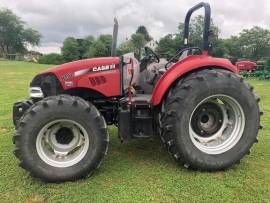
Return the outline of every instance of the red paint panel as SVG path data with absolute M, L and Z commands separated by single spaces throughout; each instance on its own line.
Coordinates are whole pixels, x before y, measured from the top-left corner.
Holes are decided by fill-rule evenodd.
M 155 105 L 161 104 L 160 103 L 163 97 L 174 81 L 176 80 L 185 74 L 193 70 L 199 69 L 204 67 L 211 66 L 221 67 L 225 69 L 229 70 L 233 72 L 238 72 L 238 70 L 236 66 L 232 65 L 230 61 L 226 59 L 220 58 L 214 58 L 207 55 L 191 55 L 193 56 L 189 56 L 173 65 L 168 71 L 164 73 L 156 85 L 153 91 L 152 96 L 152 104 Z
M 102 94 L 108 97 L 114 96 L 118 96 L 121 94 L 120 85 L 121 81 L 120 80 L 120 72 L 119 68 L 120 58 L 118 57 L 107 57 L 105 58 L 96 58 L 80 60 L 60 65 L 50 68 L 42 73 L 50 72 L 54 73 L 60 82 L 64 90 L 67 90 L 72 88 L 81 87 L 89 88 L 98 91 Z M 104 66 L 108 66 L 111 65 L 115 65 L 115 69 L 110 70 L 94 71 L 93 70 L 94 67 Z M 95 77 L 100 77 L 98 78 L 107 82 L 99 84 L 101 85 L 96 85 L 97 83 Z
M 119 69 L 115 69 L 113 70 L 96 72 L 92 72 L 83 76 L 77 83 L 77 87 L 80 87 L 89 88 L 97 91 L 108 97 L 117 96 L 121 95 L 120 84 L 120 71 Z M 91 82 L 94 78 L 95 82 Z
M 257 64 L 255 64 L 257 63 L 252 61 L 246 60 L 244 61 L 242 61 L 236 62 L 236 67 L 240 70 L 238 71 L 243 70 L 251 70 L 255 68 Z

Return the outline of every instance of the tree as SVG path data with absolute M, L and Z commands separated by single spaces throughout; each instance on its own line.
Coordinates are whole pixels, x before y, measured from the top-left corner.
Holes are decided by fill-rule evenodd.
M 27 51 L 27 45 L 32 45 L 34 46 L 39 44 L 41 36 L 39 32 L 31 28 L 26 28 L 26 23 L 24 22 L 10 10 L 8 9 L 0 9 L 0 52 L 4 53 L 4 55 L 8 54 L 23 53 Z
M 117 50 L 117 55 L 122 55 L 128 53 L 134 52 L 135 49 L 133 44 L 131 40 L 129 40 L 125 42 L 121 44 L 120 44 Z
M 231 37 L 227 39 L 223 39 L 223 43 L 225 46 L 227 51 L 225 57 L 232 58 L 243 58 L 243 54 L 242 52 L 240 43 L 239 38 L 238 36 L 231 36 Z
M 160 57 L 168 59 L 175 55 L 177 51 L 177 46 L 176 48 L 177 43 L 175 37 L 177 36 L 170 34 L 169 34 L 164 37 L 160 39 L 158 46 L 156 50 Z M 178 44 L 179 46 L 180 48 L 180 44 Z
M 240 48 L 242 51 L 242 57 L 257 60 L 263 57 L 268 56 L 269 56 L 270 50 L 270 31 L 266 29 L 256 26 L 250 29 L 244 29 L 240 34 L 238 39 L 239 39 Z
M 217 57 L 226 58 L 230 58 L 229 51 L 228 47 L 227 46 L 226 41 L 224 39 L 218 38 L 219 39 L 214 39 L 216 40 L 212 43 L 212 47 L 210 49 L 211 55 Z
M 134 47 L 136 59 L 137 58 L 139 59 L 141 55 L 141 50 L 144 46 L 146 42 L 146 41 L 143 35 L 139 33 L 136 33 L 132 35 L 131 38 L 131 42 L 132 42 Z
M 184 23 L 180 23 L 178 27 L 179 33 L 177 34 L 170 34 L 160 39 L 159 46 L 158 44 L 157 51 L 161 57 L 169 58 L 175 55 L 178 50 L 180 49 L 183 44 L 184 27 Z M 200 15 L 192 19 L 190 23 L 189 34 L 189 43 L 193 46 L 203 47 L 202 46 L 203 40 L 204 18 L 204 17 Z M 219 32 L 219 31 L 218 27 L 214 25 L 214 24 L 211 18 L 210 30 L 211 29 L 213 34 L 210 38 L 211 43 L 213 48 L 212 49 L 211 54 L 215 56 L 221 56 L 225 55 L 225 50 L 226 52 L 225 46 L 222 42 L 222 40 L 218 38 Z
M 112 37 L 110 34 L 102 34 L 104 35 L 100 35 L 96 41 L 92 41 L 92 42 L 88 48 L 86 54 L 84 54 L 88 57 L 106 57 L 110 56 L 111 53 Z
M 149 34 L 145 26 L 142 25 L 138 27 L 136 33 L 139 34 L 139 33 L 143 35 L 146 41 L 148 42 L 152 40 L 152 38 Z
M 76 39 L 73 37 L 67 37 L 64 41 L 63 45 L 62 50 L 63 57 L 66 62 L 75 60 L 82 59 L 88 57 L 88 54 L 90 47 L 93 47 L 95 43 L 95 38 L 91 35 L 90 35 L 83 38 Z
M 109 51 L 106 47 L 106 45 L 100 40 L 98 40 L 95 44 L 94 46 L 95 50 L 95 56 L 98 57 L 103 57 L 108 56 L 110 55 L 108 51 Z
M 93 45 L 95 41 L 95 38 L 92 36 L 90 35 L 82 39 L 77 39 L 79 54 L 79 58 L 81 59 L 86 58 L 86 54 L 89 48 L 89 47 Z
M 91 35 L 89 35 L 85 37 L 82 44 L 83 48 L 81 48 L 83 51 L 83 58 L 86 58 L 87 56 L 88 50 L 89 52 L 89 47 L 93 47 L 93 46 L 95 42 L 95 38 Z
M 149 35 L 147 30 L 145 26 L 139 26 L 136 32 L 131 37 L 131 39 L 125 42 L 124 42 L 118 47 L 117 52 L 118 55 L 122 55 L 128 53 L 134 52 L 135 53 L 135 57 L 139 59 L 141 56 L 141 49 L 145 46 L 146 42 L 152 40 L 151 36 Z
M 106 56 L 107 57 L 111 55 L 112 41 L 112 35 L 108 34 L 102 34 L 104 35 L 100 35 L 95 45 L 97 51 L 96 54 L 97 56 L 104 57 Z
M 62 55 L 55 53 L 50 53 L 52 54 L 47 54 L 40 57 L 38 61 L 39 63 L 44 64 L 52 64 L 56 65 L 64 63 L 64 60 Z
M 201 15 L 199 15 L 197 16 L 191 20 L 189 28 L 189 43 L 193 45 L 191 46 L 196 46 L 201 47 L 203 42 L 203 38 L 204 22 L 204 17 Z M 215 42 L 218 38 L 219 32 L 220 32 L 218 27 L 215 25 L 214 24 L 212 18 L 210 24 L 210 29 L 212 32 L 212 34 L 210 38 L 211 42 L 215 43 Z M 178 27 L 181 37 L 182 36 L 184 35 L 184 23 L 180 23 Z
M 62 49 L 61 49 L 63 57 L 66 63 L 67 62 L 68 62 L 80 59 L 80 50 L 78 41 L 73 37 L 67 37 L 64 41 Z
M 238 36 L 231 36 L 231 37 L 227 39 L 223 39 L 223 46 L 224 44 L 226 50 L 226 54 L 225 57 L 240 58 L 246 58 L 254 60 L 257 60 L 261 58 L 269 56 L 270 50 L 270 30 L 265 29 L 257 26 L 254 27 L 250 29 L 245 29 L 240 32 Z
M 96 48 L 94 46 L 90 46 L 87 51 L 85 55 L 86 57 L 91 58 L 96 56 Z

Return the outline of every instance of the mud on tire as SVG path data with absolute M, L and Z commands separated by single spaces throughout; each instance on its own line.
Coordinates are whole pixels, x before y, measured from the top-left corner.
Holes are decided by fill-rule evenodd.
M 45 98 L 41 101 L 36 103 L 29 109 L 25 113 L 21 119 L 17 130 L 13 138 L 15 145 L 14 153 L 20 161 L 20 166 L 29 172 L 33 176 L 48 182 L 59 182 L 79 179 L 87 176 L 100 166 L 102 160 L 107 152 L 109 139 L 106 124 L 104 119 L 94 105 L 78 97 L 63 95 Z M 48 131 L 43 127 L 49 124 Z M 65 136 L 69 134 L 69 139 Z M 83 151 L 79 148 L 82 147 Z
M 259 100 L 257 96 L 253 93 L 253 88 L 237 75 L 226 70 L 212 69 L 214 70 L 205 69 L 191 74 L 177 83 L 171 90 L 163 104 L 163 112 L 160 119 L 161 127 L 161 138 L 167 147 L 169 152 L 176 161 L 188 168 L 209 171 L 222 170 L 240 162 L 243 157 L 250 152 L 250 149 L 257 140 L 257 134 L 260 127 L 260 112 L 258 104 Z M 213 140 L 209 143 L 204 140 L 211 140 L 213 135 L 218 135 L 220 140 L 215 146 Z M 210 123 L 210 117 L 214 124 L 214 120 L 219 120 L 220 124 L 217 122 L 210 127 L 205 124 Z M 207 117 L 202 117 L 203 113 L 199 113 L 204 111 L 210 111 Z M 222 127 L 226 120 L 227 126 Z M 220 100 L 224 99 L 224 105 Z M 236 114 L 231 113 L 235 109 Z M 234 131 L 229 129 L 238 129 Z M 223 127 L 224 131 L 220 130 Z M 241 125 L 243 129 L 240 129 Z M 204 99 L 211 98 L 208 100 Z

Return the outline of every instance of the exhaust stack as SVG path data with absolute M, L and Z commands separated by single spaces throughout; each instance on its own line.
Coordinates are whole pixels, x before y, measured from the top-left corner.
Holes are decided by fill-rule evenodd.
M 112 45 L 111 52 L 111 56 L 115 56 L 116 54 L 117 39 L 118 35 L 118 22 L 116 18 L 114 18 L 114 23 L 113 32 Z

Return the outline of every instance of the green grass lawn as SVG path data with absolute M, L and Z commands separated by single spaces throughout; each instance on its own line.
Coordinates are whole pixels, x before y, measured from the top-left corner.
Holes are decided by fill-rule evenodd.
M 121 144 L 117 137 L 117 128 L 110 128 L 110 142 L 108 154 L 101 166 L 91 177 L 79 181 L 60 184 L 48 184 L 32 178 L 22 169 L 18 165 L 18 161 L 13 154 L 12 136 L 14 132 L 12 121 L 12 105 L 17 100 L 28 97 L 28 84 L 34 75 L 48 66 L 22 62 L 1 61 L 0 66 L 0 202 L 114 202 L 270 202 L 270 86 L 270 81 L 248 80 L 255 88 L 257 94 L 261 96 L 261 106 L 264 112 L 262 119 L 264 129 L 260 131 L 258 144 L 254 145 L 251 154 L 243 159 L 240 164 L 224 172 L 211 173 L 190 171 L 178 166 L 170 157 L 160 144 L 159 140 L 134 140 L 128 143 Z

